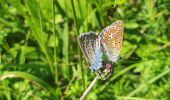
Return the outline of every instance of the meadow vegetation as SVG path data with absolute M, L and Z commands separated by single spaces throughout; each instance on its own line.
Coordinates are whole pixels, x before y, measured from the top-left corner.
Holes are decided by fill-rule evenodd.
M 100 33 L 105 27 L 117 20 L 124 20 L 124 35 L 123 46 L 120 59 L 117 64 L 114 64 L 113 74 L 110 79 L 103 81 L 98 81 L 86 98 L 88 100 L 101 100 L 106 99 L 111 100 L 140 100 L 153 99 L 170 100 L 170 16 L 170 0 L 0 0 L 0 100 L 47 100 L 72 99 L 74 100 L 79 98 L 90 83 L 94 79 L 95 75 L 90 71 L 89 66 L 84 57 L 80 49 L 78 38 L 79 35 L 85 32 L 92 31 Z

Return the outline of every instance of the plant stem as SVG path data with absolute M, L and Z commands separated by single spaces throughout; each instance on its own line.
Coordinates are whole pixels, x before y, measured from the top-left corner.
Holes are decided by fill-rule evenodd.
M 164 76 L 165 75 L 169 73 L 170 71 L 170 69 L 168 69 L 164 71 L 156 76 L 150 80 L 149 79 L 148 85 L 152 84 L 153 83 Z M 138 86 L 138 88 L 137 88 L 126 96 L 133 96 L 138 93 L 139 93 L 139 91 L 143 89 L 144 87 L 145 89 L 145 85 L 144 84 L 140 84 L 142 85 Z
M 56 46 L 56 38 L 55 25 L 55 4 L 54 0 L 52 0 L 52 8 L 53 22 L 53 30 L 54 44 L 54 59 L 53 57 L 54 61 L 54 65 L 55 73 L 54 72 L 55 76 L 55 82 L 57 85 L 58 87 L 58 73 L 57 60 Z M 57 88 L 57 99 L 59 99 L 60 90 L 61 89 Z
M 56 78 L 56 83 L 58 83 L 58 73 L 57 63 L 57 59 L 56 55 L 57 57 L 56 48 L 56 38 L 55 25 L 55 5 L 54 7 L 55 3 L 54 0 L 53 1 L 52 7 L 53 19 L 53 29 L 54 43 L 54 64 L 56 77 L 55 80 Z
M 78 48 L 79 60 L 79 64 L 81 68 L 82 80 L 83 88 L 85 91 L 85 81 L 83 72 L 83 68 L 81 59 L 82 57 L 80 53 L 80 49 L 78 44 Z M 77 24 L 76 15 L 74 4 L 73 0 L 71 0 L 72 8 L 74 17 L 74 21 L 75 23 L 77 36 L 78 37 L 79 33 L 79 29 Z M 77 37 L 77 42 L 78 40 L 78 39 Z
M 83 100 L 84 98 L 90 91 L 97 81 L 98 79 L 98 77 L 96 76 L 89 86 L 80 98 L 80 100 Z

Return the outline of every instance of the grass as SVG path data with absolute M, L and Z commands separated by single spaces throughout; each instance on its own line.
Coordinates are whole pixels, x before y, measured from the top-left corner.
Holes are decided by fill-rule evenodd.
M 48 99 L 52 100 L 67 99 L 79 99 L 85 90 L 92 81 L 95 76 L 91 71 L 80 49 L 78 39 L 79 34 L 90 31 L 94 31 L 99 33 L 107 26 L 117 20 L 123 20 L 125 25 L 123 46 L 120 59 L 117 64 L 114 65 L 113 74 L 109 80 L 103 81 L 98 80 L 91 92 L 87 95 L 86 99 L 93 99 L 140 100 L 159 100 L 157 99 L 170 100 L 170 94 L 170 47 L 169 36 L 170 30 L 169 28 L 170 24 L 170 8 L 168 0 L 146 0 L 142 1 L 128 0 L 66 0 L 27 0 L 23 1 L 17 0 L 8 0 L 5 2 L 0 0 L 0 99 L 3 100 L 20 99 L 24 100 L 35 99 Z

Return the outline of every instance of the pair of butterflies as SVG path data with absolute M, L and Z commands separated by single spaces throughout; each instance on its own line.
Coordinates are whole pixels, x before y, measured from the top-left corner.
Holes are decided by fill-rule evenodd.
M 79 37 L 80 46 L 83 53 L 90 66 L 91 71 L 95 73 L 100 79 L 105 80 L 111 75 L 112 69 L 112 63 L 116 63 L 119 58 L 122 45 L 123 37 L 123 29 L 124 31 L 123 25 L 123 21 L 121 20 L 119 20 L 115 22 L 108 26 L 104 29 L 103 30 L 100 35 L 96 35 L 98 34 L 94 32 L 90 32 L 82 34 Z M 104 54 L 105 56 L 106 54 L 106 58 L 111 62 L 108 63 L 104 62 L 102 58 Z

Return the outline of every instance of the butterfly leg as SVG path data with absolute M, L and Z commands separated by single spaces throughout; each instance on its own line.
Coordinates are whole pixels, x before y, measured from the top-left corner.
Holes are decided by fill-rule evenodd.
M 99 71 L 99 76 L 102 80 L 106 80 L 105 74 L 100 70 Z
M 96 76 L 100 79 L 102 80 L 106 80 L 104 74 L 100 71 L 102 70 L 97 70 L 99 71 L 95 71 Z
M 108 79 L 111 75 L 111 71 L 107 69 L 103 69 L 105 70 L 99 70 L 95 72 L 96 75 L 99 79 L 104 80 Z
M 95 71 L 96 76 L 100 79 L 102 80 L 106 80 L 107 79 L 111 76 L 112 72 L 112 64 L 108 63 L 107 63 L 103 65 L 105 66 Z

